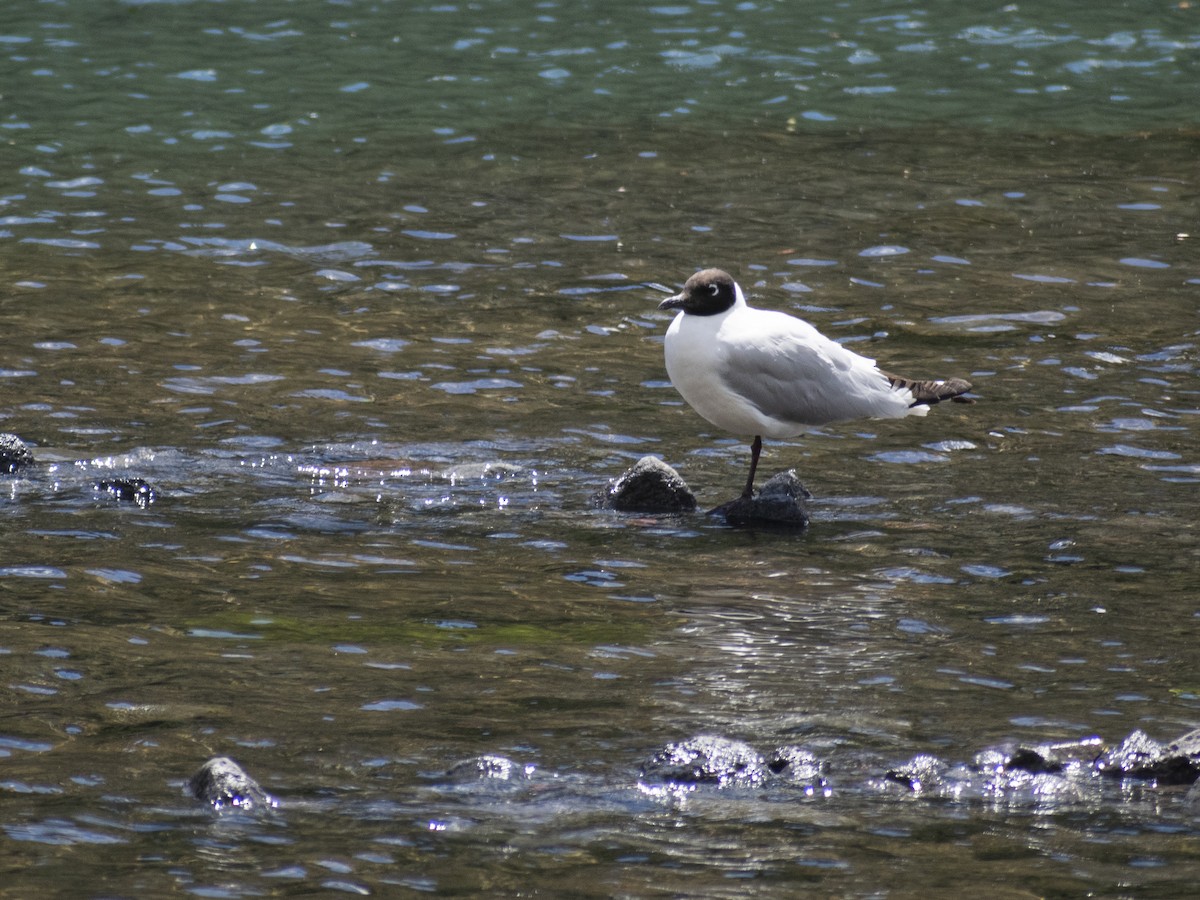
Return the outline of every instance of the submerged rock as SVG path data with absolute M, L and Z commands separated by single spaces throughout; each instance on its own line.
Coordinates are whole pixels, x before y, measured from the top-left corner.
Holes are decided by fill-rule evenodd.
M 527 472 L 523 467 L 498 462 L 486 462 L 464 463 L 450 467 L 434 474 L 432 480 L 453 485 L 465 482 L 476 481 L 498 481 L 510 478 L 525 476 Z
M 233 808 L 248 810 L 258 807 L 275 808 L 278 802 L 272 797 L 234 761 L 226 757 L 214 757 L 206 762 L 187 782 L 187 789 L 191 796 L 219 810 Z
M 1188 791 L 1184 799 L 1185 804 L 1194 807 L 1200 806 L 1200 780 L 1197 780 Z
M 812 495 L 799 480 L 794 469 L 774 474 L 752 497 L 739 497 L 710 511 L 709 515 L 722 516 L 728 524 L 739 526 L 758 525 L 781 526 L 803 529 L 810 523 L 805 501 L 812 499 Z
M 666 745 L 641 766 L 642 778 L 660 782 L 683 784 L 715 784 L 721 787 L 736 786 L 751 787 L 762 783 L 769 774 L 764 758 L 749 744 L 723 737 L 704 735 Z
M 119 478 L 103 480 L 96 485 L 96 490 L 103 493 L 107 493 L 119 502 L 132 502 L 145 509 L 158 498 L 155 489 L 141 478 Z
M 506 757 L 492 754 L 486 754 L 457 762 L 451 766 L 446 773 L 449 778 L 458 782 L 469 782 L 479 780 L 487 780 L 510 781 L 528 778 L 532 774 L 533 766 L 524 766 Z
M 656 514 L 673 514 L 691 512 L 696 509 L 696 498 L 677 471 L 657 457 L 645 456 L 618 478 L 610 482 L 607 488 L 595 495 L 594 502 L 598 507 L 624 512 Z
M 33 455 L 24 441 L 16 435 L 11 433 L 0 433 L 0 474 L 13 474 L 34 462 Z

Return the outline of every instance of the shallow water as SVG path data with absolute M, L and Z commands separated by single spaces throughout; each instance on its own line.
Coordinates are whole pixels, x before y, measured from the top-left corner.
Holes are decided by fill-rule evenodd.
M 1197 262 L 1192 13 L 1180 6 L 1125 22 L 1122 12 L 922 11 L 900 4 L 837 6 L 813 20 L 771 5 L 698 4 L 580 15 L 565 7 L 129 3 L 105 9 L 74 3 L 19 6 L 0 30 L 17 79 L 4 90 L 5 178 L 0 196 L 0 428 L 30 441 L 39 465 L 0 482 L 0 657 L 9 704 L 0 731 L 6 887 L 16 895 L 217 896 L 411 892 L 630 896 L 957 895 L 985 883 L 993 896 L 1189 896 L 1198 877 L 1196 804 L 1177 789 L 1124 781 L 1085 798 L 900 796 L 881 775 L 919 752 L 961 762 L 999 742 L 1121 738 L 1137 727 L 1164 741 L 1196 726 Z M 675 286 L 700 264 L 728 267 L 761 305 L 790 310 L 903 374 L 968 376 L 980 402 L 766 446 L 764 471 L 794 467 L 816 497 L 807 534 L 731 530 L 702 516 L 659 519 L 594 511 L 590 496 L 643 454 L 662 455 L 712 507 L 739 490 L 749 451 L 684 407 L 664 377 L 655 281 Z M 638 765 L 664 743 L 703 732 L 811 748 L 831 765 L 830 790 L 646 790 Z M 233 755 L 282 802 L 276 812 L 216 815 L 182 794 L 183 780 L 212 754 Z M 524 780 L 467 784 L 444 774 L 456 760 L 501 753 L 531 768 Z M 149 480 L 160 499 L 142 510 L 93 489 L 112 474 Z

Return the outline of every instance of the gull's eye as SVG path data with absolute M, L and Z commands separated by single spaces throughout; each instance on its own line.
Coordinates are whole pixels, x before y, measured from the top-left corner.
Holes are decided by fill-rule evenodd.
M 715 297 L 719 292 L 719 288 L 717 284 L 713 283 L 708 286 L 709 292 Z

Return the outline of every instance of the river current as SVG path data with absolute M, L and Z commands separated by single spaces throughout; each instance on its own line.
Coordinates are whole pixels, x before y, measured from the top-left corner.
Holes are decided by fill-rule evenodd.
M 1200 876 L 1200 806 L 1188 788 L 1128 778 L 1073 795 L 982 789 L 951 796 L 899 790 L 887 774 L 922 753 L 967 768 L 988 747 L 1055 742 L 1118 743 L 1137 729 L 1166 742 L 1200 725 L 1196 516 L 1198 460 L 1197 9 L 1185 2 L 1154 5 L 690 2 L 686 3 L 17 2 L 0 13 L 0 429 L 27 442 L 36 463 L 0 479 L 0 844 L 6 897 L 381 895 L 838 897 L 1192 896 Z M 591 498 L 643 455 L 661 456 L 685 477 L 705 509 L 734 497 L 746 477 L 747 442 L 716 431 L 681 402 L 663 371 L 661 293 L 704 265 L 729 269 L 756 305 L 789 311 L 901 374 L 969 378 L 977 403 L 941 405 L 924 418 L 847 425 L 765 447 L 762 474 L 793 468 L 814 496 L 808 531 L 735 529 L 703 515 L 648 517 L 597 510 Z M 652 785 L 641 767 L 662 746 L 699 735 L 728 736 L 762 749 L 802 744 L 828 764 L 824 788 Z M 184 793 L 187 777 L 213 755 L 232 756 L 280 802 L 275 810 L 215 812 Z M 487 755 L 515 762 L 511 778 L 464 779 L 454 764 Z M 144 509 L 97 487 L 120 478 L 149 482 L 157 498 Z

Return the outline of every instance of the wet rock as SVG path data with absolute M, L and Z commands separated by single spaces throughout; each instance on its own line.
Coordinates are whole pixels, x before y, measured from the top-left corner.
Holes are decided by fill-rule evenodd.
M 34 457 L 23 440 L 13 433 L 0 433 L 0 474 L 13 474 L 34 462 Z
M 827 764 L 806 748 L 788 745 L 778 748 L 772 753 L 766 765 L 770 772 L 805 790 L 808 794 L 825 793 L 829 792 L 829 784 L 826 778 Z
M 1022 772 L 1035 775 L 1044 774 L 1058 774 L 1065 771 L 1091 768 L 1101 745 L 1100 738 L 1092 737 L 1077 741 L 1031 745 L 1017 744 L 983 751 L 975 758 L 975 767 L 982 772 Z
M 965 771 L 962 779 L 955 785 L 953 772 L 944 782 L 952 796 L 981 796 L 991 801 L 1047 803 L 1074 801 L 1082 798 L 1079 776 L 1090 776 L 1090 767 L 1077 762 L 1071 763 L 1056 754 L 1052 745 L 1034 746 L 1020 746 L 988 749 L 976 754 L 973 770 Z
M 248 810 L 259 807 L 273 808 L 278 805 L 276 800 L 272 797 L 234 761 L 226 757 L 214 757 L 206 762 L 187 782 L 187 789 L 191 796 L 218 810 L 229 808 Z
M 487 780 L 510 781 L 528 778 L 532 774 L 533 766 L 522 765 L 504 756 L 487 754 L 457 762 L 446 773 L 451 780 L 458 782 L 469 782 L 479 780 Z
M 746 743 L 718 736 L 698 736 L 684 741 L 668 744 L 643 764 L 641 770 L 643 778 L 659 782 L 683 784 L 715 784 L 720 787 L 738 786 L 749 787 L 759 785 L 767 778 L 769 771 L 763 758 L 755 749 Z
M 594 502 L 596 506 L 617 511 L 653 514 L 674 514 L 690 512 L 696 510 L 696 498 L 677 471 L 661 460 L 647 455 L 616 479 L 611 481 L 607 488 L 595 495 Z
M 1135 730 L 1119 745 L 1106 751 L 1095 762 L 1096 770 L 1105 775 L 1157 780 L 1161 784 L 1194 784 L 1200 776 L 1200 730 L 1190 732 L 1170 743 L 1165 745 L 1151 738 L 1140 730 Z
M 738 526 L 766 525 L 805 529 L 810 522 L 805 502 L 813 497 L 798 479 L 793 469 L 773 475 L 752 497 L 741 497 L 712 509 L 709 514 L 723 517 L 728 524 Z
M 886 771 L 885 782 L 898 784 L 915 793 L 934 791 L 941 789 L 950 770 L 949 764 L 935 756 L 927 754 L 919 754 L 902 766 Z
M 1140 730 L 1135 730 L 1118 746 L 1107 749 L 1096 761 L 1096 769 L 1105 774 L 1120 776 L 1131 775 L 1135 777 L 1142 777 L 1140 773 L 1147 771 L 1165 753 L 1166 747 Z
M 1036 774 L 1061 771 L 1061 767 L 1040 753 L 1036 749 L 1027 747 L 1018 747 L 1011 750 L 999 749 L 986 749 L 975 756 L 975 768 L 984 773 L 1000 774 L 1019 771 L 1028 774 Z
M 119 478 L 100 481 L 96 486 L 96 490 L 110 495 L 119 502 L 132 502 L 144 509 L 154 502 L 158 498 L 155 489 L 141 478 Z
M 1194 760 L 1200 757 L 1200 729 L 1196 729 L 1174 740 L 1167 745 L 1167 750 L 1169 754 L 1184 756 Z

